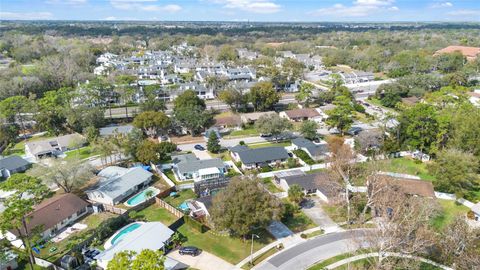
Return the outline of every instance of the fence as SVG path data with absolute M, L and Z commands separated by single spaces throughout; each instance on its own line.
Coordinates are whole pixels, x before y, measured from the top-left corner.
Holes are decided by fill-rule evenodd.
M 180 218 L 184 216 L 184 213 L 179 210 L 161 199 L 157 197 L 155 199 L 157 205 L 158 205 L 163 208 L 164 208 L 171 213 L 177 217 Z
M 120 208 L 110 205 L 106 204 L 102 204 L 103 208 L 105 211 L 120 215 L 122 215 L 128 211 L 125 209 Z

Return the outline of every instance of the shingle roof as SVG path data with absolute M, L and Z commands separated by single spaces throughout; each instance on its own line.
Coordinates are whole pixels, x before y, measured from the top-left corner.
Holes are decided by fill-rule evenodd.
M 18 156 L 13 155 L 15 156 L 11 156 L 0 159 L 0 169 L 15 170 L 22 167 L 29 165 L 30 163 L 24 159 Z
M 244 145 L 238 145 L 231 147 L 229 150 L 232 152 L 237 153 L 243 151 L 249 150 L 248 146 Z
M 72 133 L 74 134 L 70 134 L 57 137 L 38 141 L 27 142 L 26 145 L 30 150 L 33 155 L 36 155 L 51 152 L 56 150 L 55 147 L 65 147 L 67 148 L 71 146 L 70 144 L 75 141 L 81 142 L 85 140 L 83 136 L 77 133 Z
M 470 58 L 474 58 L 478 55 L 480 54 L 480 47 L 476 47 L 458 46 L 448 46 L 448 47 L 441 49 L 435 52 L 435 55 L 446 53 L 452 53 L 456 51 L 458 51 L 464 55 L 466 57 Z
M 381 180 L 385 181 L 388 185 L 396 187 L 402 190 L 406 194 L 410 195 L 414 195 L 432 198 L 435 198 L 435 194 L 432 182 L 422 180 L 407 178 L 400 177 L 396 177 L 389 175 L 382 174 Z
M 292 145 L 293 144 L 300 148 L 305 148 L 309 151 L 311 155 L 316 156 L 322 155 L 326 154 L 329 150 L 327 144 L 315 144 L 309 140 L 308 140 L 304 138 L 297 138 L 293 140 L 292 141 Z
M 243 151 L 237 152 L 242 162 L 245 164 L 261 163 L 266 162 L 277 160 L 282 160 L 290 158 L 287 151 L 282 147 L 264 147 L 262 148 L 250 149 Z
M 92 191 L 98 191 L 111 198 L 114 199 L 122 195 L 133 187 L 143 183 L 147 181 L 152 177 L 152 173 L 149 172 L 142 168 L 138 167 L 129 168 L 129 169 L 118 167 L 114 167 L 112 166 L 101 171 L 99 174 L 103 179 L 101 179 L 94 189 L 89 190 Z M 118 168 L 123 169 L 115 173 L 113 169 Z
M 201 169 L 212 168 L 212 167 L 219 168 L 224 168 L 225 166 L 224 162 L 219 158 L 213 158 L 215 159 L 195 160 L 194 160 L 186 162 L 181 162 L 176 165 L 180 173 L 195 172 Z
M 285 111 L 286 115 L 290 118 L 292 119 L 299 118 L 312 118 L 320 116 L 320 114 L 316 109 L 312 108 L 304 108 L 300 109 L 296 109 Z
M 44 201 L 38 205 L 34 207 L 34 211 L 28 215 L 29 219 L 27 226 L 27 228 L 29 231 L 33 229 L 38 226 L 43 226 L 42 230 L 44 231 L 51 228 L 62 221 L 66 219 L 75 213 L 83 209 L 89 204 L 77 196 L 68 192 L 67 194 L 59 195 L 55 196 Z M 14 231 L 11 232 L 16 235 L 18 234 Z
M 318 172 L 320 173 L 291 176 L 281 178 L 287 182 L 289 186 L 296 184 L 300 186 L 306 190 L 314 190 L 316 189 L 323 193 L 326 196 L 330 198 L 336 196 L 341 190 L 339 185 L 333 178 L 329 173 L 325 172 Z

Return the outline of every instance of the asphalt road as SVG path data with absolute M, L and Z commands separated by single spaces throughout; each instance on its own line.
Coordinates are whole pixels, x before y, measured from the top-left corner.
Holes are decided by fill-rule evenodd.
M 325 259 L 356 250 L 360 247 L 361 243 L 357 243 L 356 239 L 360 239 L 365 235 L 366 231 L 364 230 L 351 230 L 347 231 L 328 234 L 307 241 L 292 247 L 282 252 L 281 252 L 254 268 L 256 270 L 289 270 L 306 269 L 316 263 Z

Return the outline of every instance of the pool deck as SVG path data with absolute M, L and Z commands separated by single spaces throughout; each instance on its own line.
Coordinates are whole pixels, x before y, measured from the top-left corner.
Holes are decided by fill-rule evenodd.
M 160 191 L 158 188 L 151 186 L 135 194 L 128 199 L 124 204 L 125 206 L 129 207 L 133 207 L 138 205 L 146 201 L 147 199 L 142 200 L 142 201 L 135 204 L 130 204 L 129 201 L 138 196 L 142 196 L 141 195 L 148 190 L 152 190 L 153 192 L 153 193 L 152 197 L 154 197 L 160 193 Z M 148 199 L 150 199 L 149 197 Z

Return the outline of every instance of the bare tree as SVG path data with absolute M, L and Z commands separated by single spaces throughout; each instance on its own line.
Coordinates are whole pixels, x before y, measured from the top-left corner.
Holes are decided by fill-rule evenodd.
M 329 164 L 329 168 L 332 173 L 338 177 L 343 188 L 345 193 L 345 199 L 347 207 L 347 223 L 350 223 L 351 213 L 351 206 L 349 190 L 351 186 L 350 181 L 353 171 L 354 162 L 353 161 L 355 156 L 350 146 L 344 143 L 344 139 L 340 137 L 331 137 L 328 141 L 328 143 L 330 154 L 329 158 L 327 160 Z
M 63 160 L 52 160 L 50 166 L 37 165 L 28 172 L 33 176 L 39 177 L 46 184 L 55 184 L 62 189 L 64 192 L 69 193 L 75 190 L 80 188 L 84 185 L 94 176 L 93 169 L 87 162 L 83 162 L 79 160 L 73 160 L 69 161 Z

